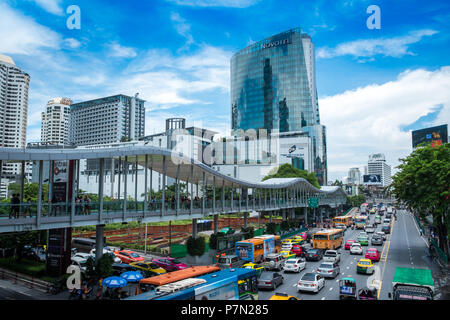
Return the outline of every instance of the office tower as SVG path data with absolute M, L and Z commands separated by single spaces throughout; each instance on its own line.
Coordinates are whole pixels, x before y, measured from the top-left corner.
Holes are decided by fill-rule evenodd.
M 68 144 L 69 117 L 70 111 L 71 100 L 67 98 L 54 98 L 48 102 L 46 107 L 45 112 L 42 112 L 41 140 L 41 142 L 55 144 Z
M 144 136 L 145 126 L 145 101 L 137 97 L 138 94 L 132 97 L 120 94 L 118 95 L 82 102 L 72 104 L 70 108 L 69 127 L 69 142 L 78 146 L 104 144 L 120 142 L 132 141 Z
M 232 129 L 235 135 L 239 135 L 241 131 L 266 129 L 269 135 L 273 132 L 299 132 L 308 133 L 312 140 L 313 146 L 314 171 L 321 185 L 327 185 L 326 128 L 320 122 L 315 75 L 314 45 L 310 36 L 301 32 L 301 28 L 295 28 L 257 42 L 237 52 L 231 59 L 231 113 Z
M 380 175 L 381 179 L 381 183 L 383 187 L 388 186 L 391 182 L 391 166 L 390 166 L 386 163 L 385 156 L 384 154 L 378 153 L 379 154 L 375 154 L 369 155 L 368 168 L 368 175 Z
M 30 76 L 17 67 L 11 57 L 0 54 L 0 147 L 17 148 L 25 148 L 26 144 L 27 121 L 28 109 L 28 95 Z M 15 175 L 20 174 L 20 164 L 14 163 L 8 163 L 3 166 L 3 177 L 15 179 Z

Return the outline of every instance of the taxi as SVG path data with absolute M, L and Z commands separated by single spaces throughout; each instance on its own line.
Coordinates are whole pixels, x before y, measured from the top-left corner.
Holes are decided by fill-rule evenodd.
M 304 237 L 301 235 L 295 235 L 293 238 L 294 240 L 299 242 L 300 243 L 304 241 Z
M 369 242 L 369 240 L 367 236 L 360 235 L 357 240 L 357 242 L 361 244 L 363 246 L 368 246 Z
M 242 268 L 252 269 L 256 271 L 258 276 L 264 271 L 264 267 L 262 265 L 253 263 L 247 263 L 243 265 Z
M 146 274 L 155 275 L 159 275 L 167 273 L 167 271 L 154 263 L 146 261 L 142 262 L 142 261 L 138 262 L 133 262 L 129 263 L 129 265 L 134 267 L 145 272 Z
M 294 296 L 291 296 L 286 293 L 284 293 L 278 292 L 274 294 L 269 300 L 300 300 L 300 299 Z
M 285 259 L 289 259 L 290 258 L 296 257 L 296 254 L 290 251 L 280 251 L 280 255 Z
M 113 252 L 117 257 L 121 259 L 122 263 L 127 263 L 143 261 L 145 259 L 135 252 L 130 250 L 118 250 L 120 251 L 115 251 Z
M 290 252 L 294 254 L 298 257 L 298 256 L 302 256 L 303 254 L 303 250 L 301 245 L 293 245 L 291 249 L 290 248 Z
M 302 232 L 297 236 L 299 236 L 304 240 L 308 239 L 307 238 L 307 233 L 306 232 Z
M 374 274 L 375 270 L 375 268 L 373 262 L 369 259 L 367 259 L 363 258 L 359 260 L 357 264 L 357 273 L 360 274 L 360 273 L 365 274 Z
M 344 248 L 346 249 L 344 250 L 350 250 L 351 246 L 355 241 L 356 240 L 348 239 L 350 240 L 346 240 Z
M 372 261 L 379 261 L 380 259 L 380 255 L 379 251 L 375 248 L 370 248 L 366 250 L 365 257 L 366 259 L 370 259 Z

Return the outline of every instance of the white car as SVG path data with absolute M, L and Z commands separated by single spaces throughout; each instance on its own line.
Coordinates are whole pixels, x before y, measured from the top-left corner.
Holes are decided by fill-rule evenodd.
M 375 231 L 373 227 L 366 227 L 365 230 L 366 233 L 374 233 L 374 231 Z
M 385 218 L 383 221 L 384 224 L 390 224 L 391 220 L 389 218 Z
M 334 262 L 338 263 L 340 260 L 340 254 L 338 251 L 334 250 L 326 250 L 323 256 L 323 261 L 326 262 Z
M 281 251 L 290 251 L 293 245 L 290 243 L 284 243 L 286 244 L 282 244 Z
M 361 255 L 363 254 L 363 250 L 360 244 L 358 243 L 353 243 L 351 246 L 350 250 L 350 254 L 357 254 Z
M 287 260 L 286 261 L 284 265 L 284 272 L 297 272 L 297 273 L 305 269 L 306 267 L 306 260 L 303 258 L 291 258 Z
M 83 258 L 79 256 L 73 256 L 71 259 L 71 264 L 79 267 L 82 273 L 86 272 L 87 268 L 87 259 Z
M 95 255 L 93 255 L 89 253 L 77 253 L 73 255 L 72 258 L 75 258 L 82 259 L 86 260 L 91 257 L 91 258 L 95 259 Z
M 298 282 L 297 285 L 297 289 L 299 292 L 302 291 L 306 291 L 318 293 L 325 285 L 325 279 L 320 275 L 316 273 L 305 273 L 302 277 Z
M 108 254 L 110 254 L 113 258 L 114 263 L 122 263 L 121 259 L 115 255 L 113 251 L 109 250 L 106 248 L 104 248 L 103 251 L 103 255 Z M 95 260 L 95 255 L 96 249 L 92 249 L 90 252 L 90 253 L 94 258 Z
M 384 239 L 382 240 L 386 240 L 386 235 L 383 231 L 379 231 L 374 234 L 377 234 L 379 235 Z

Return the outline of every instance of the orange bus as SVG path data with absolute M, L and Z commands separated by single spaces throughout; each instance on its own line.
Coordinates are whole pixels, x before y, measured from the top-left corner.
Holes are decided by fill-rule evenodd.
M 192 278 L 200 276 L 219 271 L 222 270 L 218 267 L 209 265 L 207 266 L 196 266 L 184 269 L 166 273 L 156 276 L 145 278 L 139 281 L 139 287 L 141 291 L 147 291 L 150 289 L 155 288 L 159 286 L 171 283 L 189 278 Z
M 336 225 L 337 224 L 342 224 L 348 227 L 349 226 L 353 223 L 353 220 L 351 216 L 347 216 L 348 215 L 344 216 L 337 216 L 332 219 L 332 224 L 334 228 Z
M 235 254 L 241 258 L 242 260 L 254 263 L 261 263 L 267 255 L 267 254 L 280 252 L 281 248 L 281 239 L 279 235 L 264 235 L 260 236 L 257 236 L 253 238 L 236 242 L 235 250 Z
M 344 231 L 340 229 L 329 229 L 314 233 L 312 237 L 313 248 L 318 249 L 329 249 L 333 250 L 341 246 L 343 242 Z

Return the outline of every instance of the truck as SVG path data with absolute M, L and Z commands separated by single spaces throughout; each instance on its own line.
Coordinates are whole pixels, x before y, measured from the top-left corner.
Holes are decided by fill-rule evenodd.
M 392 281 L 392 286 L 393 290 L 392 293 L 388 293 L 389 298 L 395 300 L 433 300 L 435 290 L 431 270 L 427 269 L 411 268 L 405 268 L 397 267 Z

